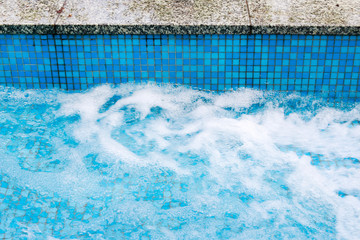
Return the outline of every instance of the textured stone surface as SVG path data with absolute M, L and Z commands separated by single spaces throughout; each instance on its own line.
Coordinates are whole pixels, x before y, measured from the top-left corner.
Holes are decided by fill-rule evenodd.
M 283 26 L 360 26 L 360 0 L 248 0 L 252 24 L 254 26 L 267 26 L 269 25 L 274 26 L 278 25 Z
M 188 25 L 189 26 L 173 25 L 56 25 L 56 33 L 67 34 L 250 34 L 250 26 L 236 26 L 212 25 L 208 26 L 204 25 L 200 26 Z
M 360 26 L 302 26 L 280 25 L 270 25 L 264 26 L 260 25 L 256 25 L 251 27 L 251 34 L 293 34 L 316 35 L 360 35 Z
M 99 1 L 89 0 L 67 0 L 65 8 L 60 17 L 58 23 L 61 24 L 110 24 L 133 25 L 149 24 L 154 25 L 223 25 L 247 25 L 249 22 L 245 0 L 151 0 L 103 0 Z
M 217 34 L 327 34 L 360 35 L 360 0 L 248 0 L 250 10 L 248 14 L 245 0 L 0 0 L 0 34 L 9 33 L 34 34 Z M 251 19 L 252 27 L 249 27 Z
M 0 0 L 0 24 L 31 24 L 35 25 L 44 24 L 53 24 L 58 16 L 58 11 L 60 10 L 64 0 Z
M 52 25 L 37 25 L 33 24 L 27 25 L 28 24 L 24 24 L 20 25 L 0 25 L 0 34 L 55 34 L 55 27 Z

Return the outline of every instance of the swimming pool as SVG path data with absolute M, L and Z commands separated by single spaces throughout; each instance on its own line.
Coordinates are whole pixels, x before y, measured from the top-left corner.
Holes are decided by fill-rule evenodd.
M 84 92 L 74 93 L 57 90 L 19 90 L 3 87 L 0 91 L 0 137 L 2 143 L 0 149 L 0 237 L 4 239 L 237 239 L 354 239 L 360 235 L 358 226 L 360 221 L 359 172 L 360 109 L 358 104 L 348 102 L 337 108 L 329 107 L 328 99 L 273 91 L 263 91 L 241 88 L 234 92 L 221 93 L 207 92 L 169 85 L 139 84 L 124 84 L 117 87 L 100 86 Z
M 10 35 L 0 35 L 0 137 L 2 143 L 0 149 L 0 239 L 283 239 L 355 239 L 359 236 L 360 212 L 359 200 L 360 122 L 359 106 L 360 82 L 360 36 L 292 35 L 86 35 Z

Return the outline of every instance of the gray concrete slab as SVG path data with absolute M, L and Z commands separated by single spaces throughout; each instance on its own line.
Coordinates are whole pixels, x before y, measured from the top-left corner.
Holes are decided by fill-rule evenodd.
M 57 22 L 58 25 L 79 24 L 106 24 L 129 25 L 249 25 L 249 20 L 245 0 L 151 0 L 103 0 L 99 1 L 89 0 L 67 0 L 65 8 Z
M 249 13 L 247 9 L 246 0 L 0 0 L 0 34 L 8 33 L 41 34 L 252 34 L 327 34 L 360 35 L 360 0 L 247 0 L 249 4 Z
M 0 0 L 0 24 L 17 25 L 53 25 L 58 15 L 58 11 L 60 10 L 64 0 Z
M 360 26 L 360 0 L 248 0 L 252 25 L 255 26 L 293 26 L 295 27 L 304 26 Z

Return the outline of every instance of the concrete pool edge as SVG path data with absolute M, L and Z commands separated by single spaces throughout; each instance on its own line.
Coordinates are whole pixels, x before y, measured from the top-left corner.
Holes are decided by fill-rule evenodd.
M 102 1 L 86 0 L 53 0 L 41 1 L 11 0 L 0 0 L 0 34 L 276 34 L 323 35 L 360 35 L 360 0 L 285 0 L 161 0 L 106 0 Z
M 25 24 L 4 24 L 0 26 L 0 34 L 37 34 L 41 35 L 52 34 L 73 34 L 88 35 L 103 34 L 107 35 L 120 34 L 173 34 L 177 35 L 186 34 L 192 34 L 196 35 L 203 34 L 266 34 L 289 35 L 360 35 L 360 26 L 269 26 L 231 25 L 127 25 L 105 24 L 79 25 L 49 25 L 43 24 L 39 25 Z

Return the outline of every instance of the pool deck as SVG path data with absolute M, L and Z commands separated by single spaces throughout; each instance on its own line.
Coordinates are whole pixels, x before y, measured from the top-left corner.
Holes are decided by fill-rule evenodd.
M 360 35 L 360 0 L 104 0 L 98 1 L 92 0 L 0 0 L 0 34 L 213 34 L 217 33 L 224 34 L 293 34 Z

